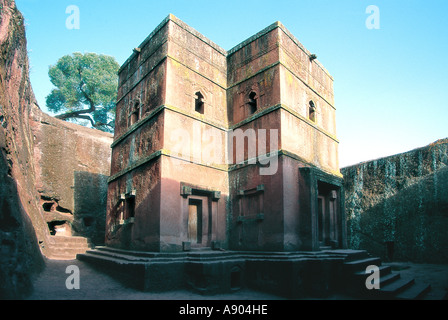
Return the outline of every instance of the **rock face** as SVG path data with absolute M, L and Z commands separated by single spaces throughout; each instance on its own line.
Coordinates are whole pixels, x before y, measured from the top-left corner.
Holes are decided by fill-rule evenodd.
M 36 184 L 40 199 L 40 204 L 44 212 L 44 217 L 52 235 L 61 236 L 81 236 L 89 238 L 96 245 L 104 244 L 107 186 L 110 168 L 110 146 L 112 142 L 111 134 L 62 121 L 40 112 L 33 114 L 31 121 L 31 129 L 34 136 L 34 146 L 36 166 Z
M 38 107 L 30 84 L 24 20 L 13 0 L 0 0 L 0 299 L 19 298 L 31 291 L 31 277 L 43 269 L 44 261 L 42 254 L 48 257 L 53 256 L 58 244 L 66 241 L 60 241 L 52 235 L 90 237 L 93 243 L 104 241 L 105 200 L 110 164 L 110 145 L 112 141 L 111 135 L 58 120 L 43 113 Z
M 28 63 L 23 18 L 16 8 L 13 1 L 0 0 L 0 173 L 0 243 L 1 247 L 0 264 L 0 298 L 14 298 L 27 293 L 30 288 L 30 274 L 40 271 L 43 266 L 43 261 L 38 245 L 38 239 L 44 239 L 44 233 L 36 230 L 44 230 L 46 225 L 40 214 L 37 196 L 35 189 L 35 168 L 32 160 L 34 152 L 33 139 L 27 119 L 32 110 L 36 108 L 35 100 L 28 77 Z
M 355 249 L 365 249 L 374 254 L 389 259 L 431 263 L 448 263 L 448 198 L 448 139 L 442 139 L 435 142 L 426 147 L 417 149 L 404 153 L 348 167 L 341 170 L 344 175 L 345 183 L 345 199 L 349 247 Z

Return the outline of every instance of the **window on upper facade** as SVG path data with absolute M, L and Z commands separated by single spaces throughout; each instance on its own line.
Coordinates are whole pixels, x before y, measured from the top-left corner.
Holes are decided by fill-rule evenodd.
M 136 101 L 133 105 L 131 110 L 130 121 L 130 125 L 132 125 L 138 121 L 140 117 L 140 101 Z
M 309 110 L 308 117 L 311 121 L 315 122 L 316 120 L 316 108 L 314 102 L 311 100 L 309 103 Z
M 253 90 L 249 95 L 248 99 L 249 113 L 250 114 L 254 114 L 257 110 L 257 99 L 258 99 L 257 95 Z
M 195 111 L 201 114 L 204 114 L 204 96 L 200 93 L 202 92 L 196 92 L 195 97 Z
M 125 208 L 126 212 L 125 214 L 127 219 L 135 217 L 135 196 L 131 196 L 133 197 L 128 197 L 126 200 Z

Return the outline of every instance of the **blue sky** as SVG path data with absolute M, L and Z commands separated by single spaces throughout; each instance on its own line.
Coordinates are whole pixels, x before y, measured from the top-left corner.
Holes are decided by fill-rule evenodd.
M 411 150 L 448 136 L 448 104 L 445 96 L 448 91 L 448 20 L 446 16 L 448 1 L 442 0 L 417 1 L 413 0 L 316 0 L 238 1 L 168 0 L 162 1 L 139 0 L 16 0 L 16 4 L 25 17 L 31 69 L 30 73 L 32 85 L 40 107 L 45 111 L 45 98 L 53 88 L 48 77 L 48 68 L 64 55 L 76 52 L 93 52 L 112 55 L 121 65 L 133 51 L 170 12 L 223 48 L 228 50 L 274 22 L 279 20 L 310 51 L 317 54 L 319 60 L 334 78 L 335 103 L 337 110 L 337 134 L 340 141 L 339 155 L 341 167 Z M 70 5 L 77 5 L 80 13 L 80 29 L 67 29 L 66 21 L 69 16 L 65 10 Z M 379 29 L 368 29 L 365 24 L 371 13 L 365 13 L 368 5 L 375 5 L 379 10 Z

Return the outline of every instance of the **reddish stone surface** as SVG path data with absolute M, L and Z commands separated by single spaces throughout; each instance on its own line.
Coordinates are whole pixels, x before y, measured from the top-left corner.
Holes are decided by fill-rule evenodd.
M 38 106 L 30 84 L 24 20 L 13 1 L 0 0 L 0 177 L 0 294 L 0 298 L 17 298 L 29 291 L 31 287 L 30 277 L 41 270 L 43 266 L 42 253 L 47 257 L 68 258 L 61 254 L 61 237 L 53 237 L 48 225 L 56 221 L 55 228 L 60 230 L 59 235 L 73 235 L 81 231 L 84 236 L 104 238 L 104 219 L 105 188 L 109 172 L 111 135 L 102 133 L 55 119 L 43 113 Z M 103 221 L 97 224 L 88 219 L 83 220 L 86 216 Z M 72 251 L 70 257 L 72 260 L 75 256 Z M 80 240 L 72 238 L 73 242 Z M 80 239 L 86 244 L 86 239 Z M 88 247 L 83 245 L 84 250 Z
M 281 23 L 277 22 L 227 52 L 175 17 L 170 14 L 147 38 L 121 68 L 116 124 L 108 198 L 107 244 L 121 248 L 160 251 L 179 251 L 196 247 L 219 247 L 240 250 L 264 250 L 275 251 L 318 250 L 321 244 L 344 247 L 345 239 L 341 200 L 342 186 L 338 163 L 333 90 L 333 79 L 328 73 Z M 270 162 L 261 160 L 270 152 L 279 152 Z M 268 174 L 261 172 L 270 168 L 274 169 Z M 310 173 L 299 168 L 313 168 Z M 333 232 L 335 228 L 340 231 L 336 236 Z
M 105 218 L 106 214 L 107 180 L 110 174 L 111 152 L 110 146 L 113 140 L 111 134 L 77 125 L 51 117 L 37 110 L 30 118 L 31 132 L 34 138 L 34 158 L 36 174 L 36 182 L 35 186 L 40 198 L 41 210 L 47 223 L 64 226 L 57 235 L 61 235 L 63 229 L 64 235 L 83 236 L 89 238 L 93 243 L 98 245 L 104 243 Z M 50 232 L 54 231 L 52 226 Z M 52 205 L 50 209 L 46 208 Z
M 33 137 L 30 133 L 28 119 L 30 112 L 36 108 L 34 95 L 28 78 L 29 66 L 27 57 L 24 19 L 16 7 L 14 1 L 8 1 L 0 0 L 0 64 L 0 247 L 1 251 L 0 262 L 0 299 L 17 298 L 29 292 L 31 288 L 30 277 L 43 269 L 43 260 L 39 251 L 38 240 L 42 234 L 33 227 L 47 227 L 39 212 L 38 203 L 34 189 L 35 181 L 33 155 Z

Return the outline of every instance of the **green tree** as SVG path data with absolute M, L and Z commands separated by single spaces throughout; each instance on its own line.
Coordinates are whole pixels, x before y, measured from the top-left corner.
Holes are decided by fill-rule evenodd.
M 66 55 L 62 57 L 57 61 L 56 65 L 50 66 L 49 73 L 50 80 L 55 87 L 46 98 L 46 104 L 48 109 L 58 115 L 54 117 L 65 120 L 77 120 L 82 119 L 81 124 L 87 120 L 93 128 L 108 132 L 113 132 L 114 128 L 115 110 L 118 82 L 118 73 L 119 65 L 113 57 L 105 55 L 100 55 L 93 53 L 74 53 L 71 55 Z

